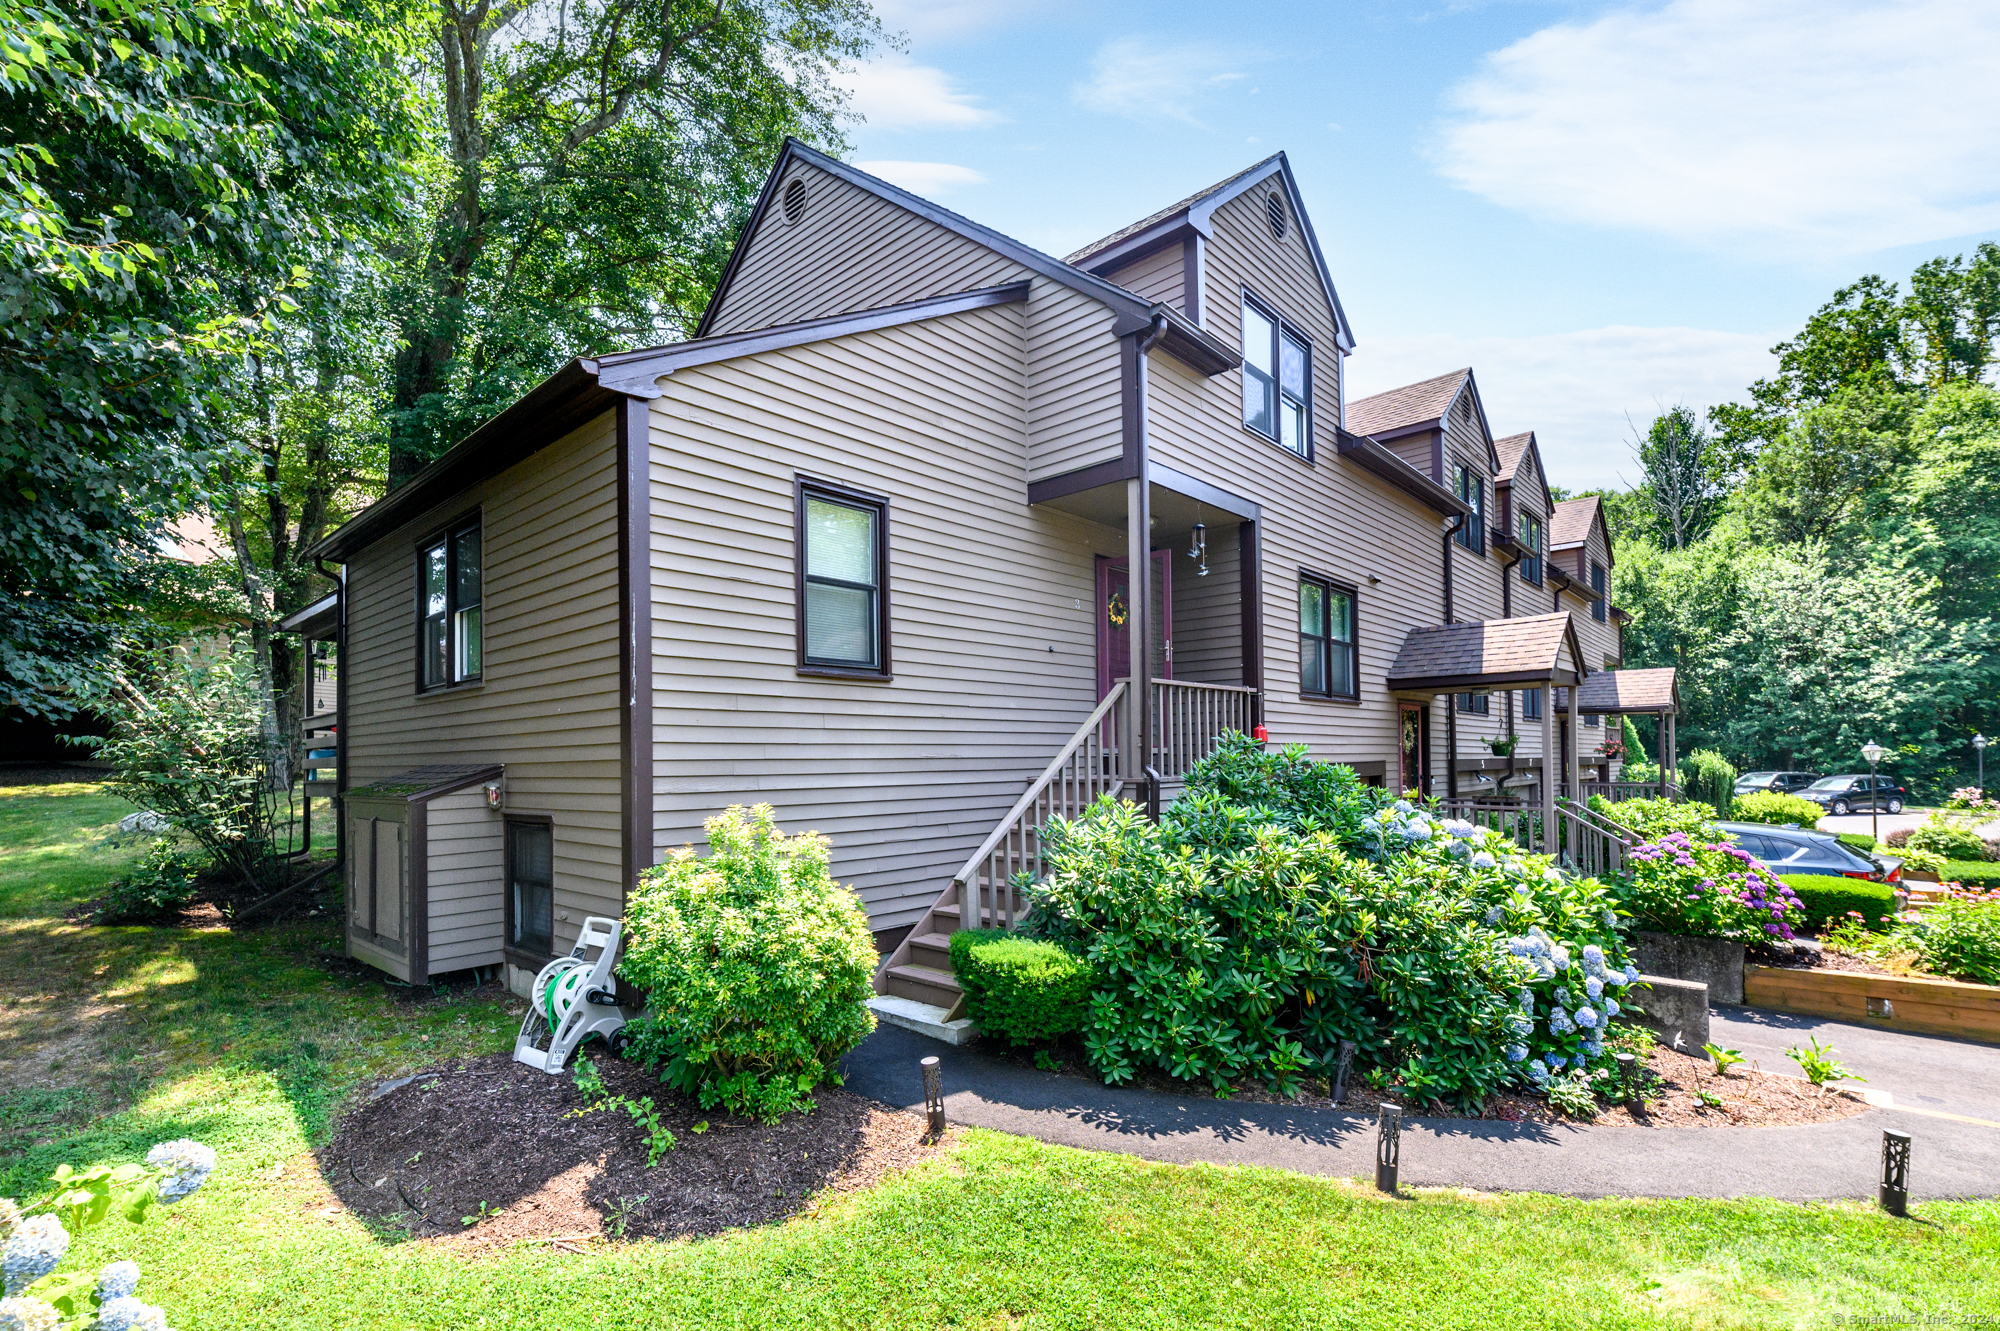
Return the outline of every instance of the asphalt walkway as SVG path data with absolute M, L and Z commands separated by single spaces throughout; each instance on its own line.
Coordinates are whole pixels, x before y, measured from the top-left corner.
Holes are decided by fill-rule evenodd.
M 1420 1118 L 1405 1121 L 1400 1176 L 1404 1185 L 1551 1192 L 1580 1196 L 1722 1197 L 1758 1195 L 1796 1201 L 1874 1197 L 1883 1129 L 1907 1132 L 1913 1138 L 1910 1183 L 1913 1198 L 2000 1196 L 2000 1129 L 1886 1108 L 1875 1108 L 1836 1123 L 1794 1128 L 1683 1128 L 1581 1127 Z M 1088 1078 L 1045 1073 L 884 1025 L 844 1061 L 848 1088 L 918 1114 L 924 1107 L 918 1060 L 935 1053 L 940 1059 L 950 1120 L 1079 1148 L 1117 1151 L 1163 1162 L 1264 1165 L 1324 1176 L 1373 1178 L 1375 1132 L 1372 1116 L 1283 1105 L 1255 1104 L 1109 1087 Z M 2000 1119 L 2000 1079 L 1986 1047 L 1851 1028 L 1828 1041 L 1877 1088 L 1897 1092 L 1896 1075 L 1910 1072 L 1909 1100 L 1935 1094 L 1938 1105 L 1964 1105 L 1967 1116 Z M 1726 1031 L 1771 1072 L 1790 1068 L 1781 1049 L 1812 1032 L 1777 1025 L 1795 1019 L 1731 1009 Z M 1921 1041 L 1915 1046 L 1881 1046 L 1879 1040 Z M 1760 1051 L 1778 1040 L 1775 1059 Z
M 1784 1052 L 1813 1038 L 1836 1050 L 1836 1057 L 1866 1082 L 1867 1089 L 1889 1093 L 1896 1106 L 2000 1121 L 2000 1047 L 1737 1006 L 1711 1007 L 1711 1040 L 1759 1061 L 1764 1071 L 1797 1074 L 1800 1069 Z

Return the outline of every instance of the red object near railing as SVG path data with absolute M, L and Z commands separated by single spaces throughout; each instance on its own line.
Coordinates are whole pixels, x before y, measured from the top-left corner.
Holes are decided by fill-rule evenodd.
M 1252 739 L 1258 742 L 1268 742 L 1269 738 L 1268 729 L 1262 725 L 1258 725 L 1252 729 Z

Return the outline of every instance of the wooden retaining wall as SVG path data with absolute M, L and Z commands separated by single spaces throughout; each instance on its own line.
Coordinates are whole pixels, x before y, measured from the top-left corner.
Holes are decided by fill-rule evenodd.
M 1912 1032 L 2000 1044 L 2000 987 L 1928 978 L 1877 975 L 1855 972 L 1793 969 L 1745 965 L 1743 1002 L 1750 1006 Z

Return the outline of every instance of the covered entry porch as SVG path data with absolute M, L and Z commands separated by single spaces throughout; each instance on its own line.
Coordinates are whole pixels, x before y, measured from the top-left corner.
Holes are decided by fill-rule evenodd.
M 1675 723 L 1678 711 L 1677 672 L 1673 667 L 1601 671 L 1589 674 L 1575 690 L 1577 711 L 1584 716 L 1618 717 L 1650 715 L 1654 717 L 1659 771 L 1658 782 L 1608 781 L 1583 783 L 1584 795 L 1602 795 L 1613 800 L 1642 797 L 1683 798 L 1678 782 Z M 1558 703 L 1566 714 L 1570 707 L 1565 696 Z

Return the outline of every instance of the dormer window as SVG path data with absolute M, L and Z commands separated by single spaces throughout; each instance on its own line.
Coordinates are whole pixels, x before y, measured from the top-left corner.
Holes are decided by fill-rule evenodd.
M 1312 455 L 1310 402 L 1311 360 L 1310 341 L 1261 304 L 1246 297 L 1243 304 L 1243 420 L 1246 427 L 1310 461 Z
M 1472 509 L 1466 521 L 1452 539 L 1469 550 L 1483 554 L 1485 549 L 1484 512 L 1484 478 L 1462 462 L 1454 463 L 1454 493 Z
M 1517 525 L 1517 541 L 1525 552 L 1520 564 L 1520 576 L 1524 581 L 1540 586 L 1543 582 L 1542 561 L 1541 557 L 1543 525 L 1541 517 L 1523 512 L 1519 517 Z

